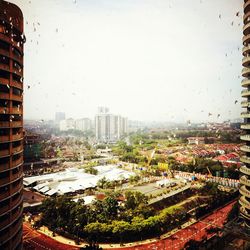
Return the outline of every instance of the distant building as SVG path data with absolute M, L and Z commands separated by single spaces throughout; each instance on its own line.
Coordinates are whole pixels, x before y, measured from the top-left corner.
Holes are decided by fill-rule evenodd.
M 65 120 L 60 121 L 59 126 L 60 131 L 63 131 L 72 130 L 70 129 L 74 130 L 75 128 L 75 123 L 74 119 L 70 118 Z
M 187 140 L 188 140 L 188 144 L 197 144 L 195 145 L 205 144 L 205 138 L 203 137 L 188 137 Z
M 88 118 L 81 118 L 83 119 L 79 119 L 75 120 L 75 129 L 77 130 L 84 131 L 82 132 L 86 131 L 91 130 L 92 124 L 91 125 L 91 120 Z
M 98 107 L 98 114 L 100 114 L 109 113 L 109 108 L 105 107 L 101 106 L 103 107 Z
M 56 112 L 55 115 L 55 124 L 58 125 L 59 125 L 61 121 L 66 119 L 66 117 L 64 112 Z
M 59 126 L 60 131 L 75 130 L 79 130 L 84 132 L 85 131 L 91 130 L 92 126 L 92 123 L 90 119 L 88 118 L 84 118 L 75 120 L 71 118 L 70 118 L 68 119 L 67 119 L 60 121 Z
M 107 112 L 109 112 L 108 108 L 102 107 L 101 106 L 98 110 L 99 113 L 95 116 L 95 128 L 96 140 L 100 142 L 114 142 L 118 140 L 124 135 L 127 133 L 127 118 L 122 117 L 118 115 L 114 115 Z

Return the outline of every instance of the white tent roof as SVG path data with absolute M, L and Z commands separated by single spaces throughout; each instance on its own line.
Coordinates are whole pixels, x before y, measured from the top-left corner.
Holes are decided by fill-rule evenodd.
M 37 185 L 33 188 L 38 191 L 47 195 L 52 195 L 56 193 L 63 194 L 80 190 L 84 190 L 90 188 L 96 187 L 97 183 L 100 179 L 105 178 L 111 181 L 116 180 L 120 180 L 124 178 L 126 179 L 130 177 L 131 175 L 135 175 L 135 173 L 123 170 L 114 165 L 108 165 L 104 166 L 99 166 L 95 167 L 98 171 L 98 175 L 92 175 L 84 172 L 83 169 L 72 168 L 61 172 L 49 174 L 38 176 L 28 177 L 24 178 L 24 183 L 27 187 L 37 182 Z

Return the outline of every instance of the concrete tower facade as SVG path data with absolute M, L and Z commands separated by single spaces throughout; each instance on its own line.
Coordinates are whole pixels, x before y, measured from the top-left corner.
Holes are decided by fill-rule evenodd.
M 244 122 L 240 127 L 245 131 L 245 135 L 242 135 L 241 138 L 246 144 L 240 148 L 246 154 L 240 159 L 244 164 L 240 170 L 242 174 L 240 178 L 241 187 L 240 188 L 240 192 L 241 196 L 239 200 L 240 206 L 241 204 L 240 211 L 241 216 L 245 219 L 245 223 L 246 227 L 250 229 L 250 0 L 244 0 L 244 9 L 243 24 L 244 22 L 243 31 L 243 57 L 242 64 L 243 66 L 242 75 L 244 78 L 241 84 L 244 89 L 243 89 L 241 93 L 243 98 L 241 104 L 245 111 L 241 113 L 242 118 L 244 118 Z
M 7 249 L 11 250 L 22 249 L 22 218 L 23 186 L 22 181 L 23 175 L 23 96 L 23 44 L 25 40 L 23 33 L 23 16 L 21 11 L 16 5 L 0 0 L 0 249 Z

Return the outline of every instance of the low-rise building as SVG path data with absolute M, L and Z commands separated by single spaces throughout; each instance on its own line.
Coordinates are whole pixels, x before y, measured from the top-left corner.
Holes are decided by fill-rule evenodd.
M 187 140 L 188 140 L 188 144 L 197 144 L 195 145 L 205 144 L 205 138 L 203 137 L 188 137 Z

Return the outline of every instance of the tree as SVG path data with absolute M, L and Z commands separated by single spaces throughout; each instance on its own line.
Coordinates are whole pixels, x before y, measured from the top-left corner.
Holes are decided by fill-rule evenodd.
M 84 168 L 85 173 L 88 173 L 93 175 L 97 175 L 98 174 L 98 170 L 96 169 L 92 166 L 88 166 Z
M 130 229 L 130 224 L 127 222 L 120 220 L 122 221 L 113 221 L 112 224 L 113 230 L 112 228 L 112 233 L 113 233 L 119 236 L 120 238 L 120 242 L 122 245 L 123 238 L 125 234 L 127 234 Z
M 118 203 L 116 199 L 112 197 L 109 197 L 105 198 L 102 204 L 103 208 L 103 211 L 107 219 L 107 220 L 112 219 L 113 219 L 117 216 L 118 208 Z
M 227 216 L 227 220 L 226 221 L 228 222 L 232 220 L 238 216 L 239 212 L 239 205 L 237 201 L 233 206 L 231 210 L 229 212 Z
M 184 245 L 184 249 L 189 250 L 195 250 L 199 249 L 200 243 L 200 242 L 192 239 L 190 240 Z
M 97 185 L 98 187 L 103 189 L 105 184 L 107 181 L 108 180 L 104 177 L 100 179 L 97 183 Z
M 148 197 L 141 193 L 137 191 L 136 192 L 128 191 L 125 194 L 126 199 L 125 203 L 125 207 L 128 209 L 134 209 L 140 206 L 144 206 L 146 205 L 148 201 Z

